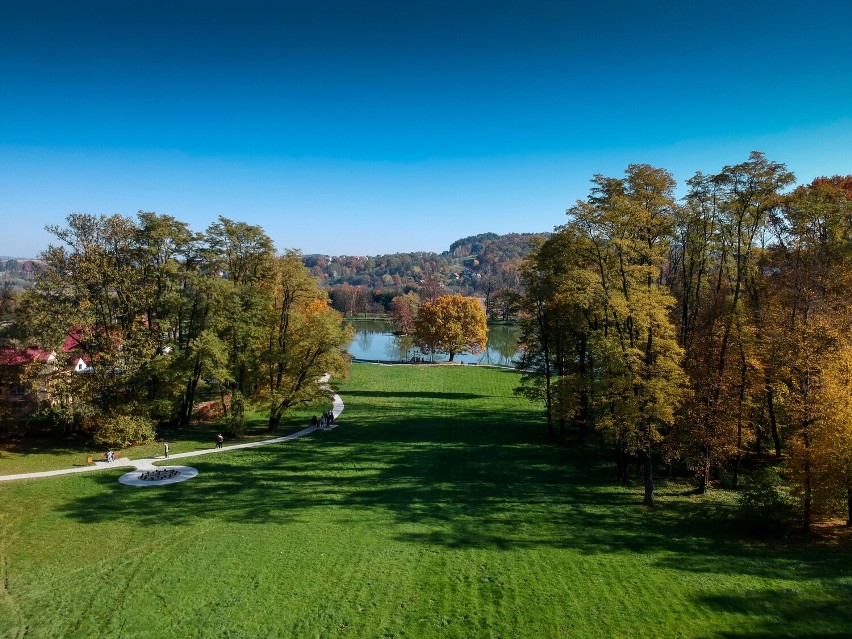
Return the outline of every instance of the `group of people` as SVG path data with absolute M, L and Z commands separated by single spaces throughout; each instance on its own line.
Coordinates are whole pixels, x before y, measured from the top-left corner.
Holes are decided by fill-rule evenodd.
M 330 409 L 329 411 L 323 413 L 321 417 L 318 420 L 317 416 L 313 416 L 311 420 L 311 426 L 318 429 L 326 429 L 331 427 L 334 423 L 335 418 L 333 413 Z

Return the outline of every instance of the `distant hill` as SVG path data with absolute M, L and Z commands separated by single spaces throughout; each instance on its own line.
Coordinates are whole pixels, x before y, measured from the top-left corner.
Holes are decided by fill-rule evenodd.
M 34 284 L 36 275 L 41 262 L 35 259 L 0 256 L 0 286 L 5 290 L 19 291 L 30 287 Z
M 494 233 L 484 233 L 457 240 L 451 244 L 448 250 L 441 253 L 427 252 L 398 253 L 374 256 L 339 256 L 311 255 L 303 257 L 306 266 L 330 288 L 344 284 L 364 287 L 374 290 L 392 289 L 400 291 L 418 289 L 427 277 L 435 278 L 443 285 L 457 292 L 471 293 L 476 287 L 476 282 L 487 273 L 499 272 L 512 267 L 531 250 L 531 243 L 534 239 L 548 237 L 550 233 L 513 233 L 502 235 Z

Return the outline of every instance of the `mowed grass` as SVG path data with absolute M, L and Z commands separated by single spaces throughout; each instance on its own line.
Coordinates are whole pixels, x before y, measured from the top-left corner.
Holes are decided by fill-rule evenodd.
M 0 476 L 88 466 L 87 458 L 92 457 L 96 462 L 106 451 L 107 447 L 95 448 L 77 438 L 6 437 L 0 440 Z M 164 454 L 164 442 L 169 442 L 171 454 L 214 448 L 216 435 L 227 432 L 226 419 L 206 423 L 196 423 L 180 429 L 174 426 L 161 428 L 155 440 L 124 449 L 115 449 L 129 459 L 153 458 Z M 275 433 L 268 432 L 268 412 L 263 413 L 255 409 L 246 410 L 246 433 L 238 439 L 226 437 L 226 444 L 251 442 L 282 436 L 305 428 L 309 423 L 311 415 L 318 415 L 331 408 L 331 401 L 321 401 L 315 405 L 294 410 L 283 419 Z
M 852 555 L 846 547 L 744 543 L 730 530 L 725 496 L 688 497 L 681 485 L 661 486 L 657 509 L 642 508 L 640 489 L 614 486 L 610 464 L 589 460 L 590 450 L 547 443 L 539 410 L 511 394 L 519 378 L 511 371 L 466 367 L 387 367 L 355 364 L 350 380 L 336 385 L 347 406 L 337 429 L 283 444 L 186 460 L 201 471 L 194 480 L 165 487 L 130 488 L 115 481 L 122 471 L 0 484 L 0 546 L 4 585 L 0 591 L 0 637 L 779 637 L 847 637 L 852 631 Z

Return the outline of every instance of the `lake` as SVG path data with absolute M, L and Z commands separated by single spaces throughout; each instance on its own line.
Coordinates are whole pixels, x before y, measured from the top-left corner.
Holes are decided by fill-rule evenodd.
M 416 346 L 411 336 L 393 334 L 393 323 L 383 320 L 346 320 L 356 331 L 356 335 L 349 348 L 349 352 L 355 359 L 374 361 L 411 362 L 415 357 L 428 361 L 433 361 L 429 355 L 424 356 Z M 515 357 L 518 351 L 517 342 L 519 331 L 515 326 L 502 324 L 488 326 L 488 343 L 485 351 L 479 355 L 457 354 L 453 360 L 471 364 L 490 364 L 504 366 L 513 366 Z M 446 361 L 450 358 L 444 354 L 434 354 L 434 362 Z

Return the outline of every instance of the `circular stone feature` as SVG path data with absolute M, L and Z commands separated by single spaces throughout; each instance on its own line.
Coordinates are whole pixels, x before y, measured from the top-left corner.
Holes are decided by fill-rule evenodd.
M 197 469 L 191 467 L 179 466 L 172 467 L 162 467 L 142 469 L 129 472 L 119 477 L 119 481 L 125 485 L 138 486 L 157 486 L 181 482 L 195 477 L 198 473 Z

